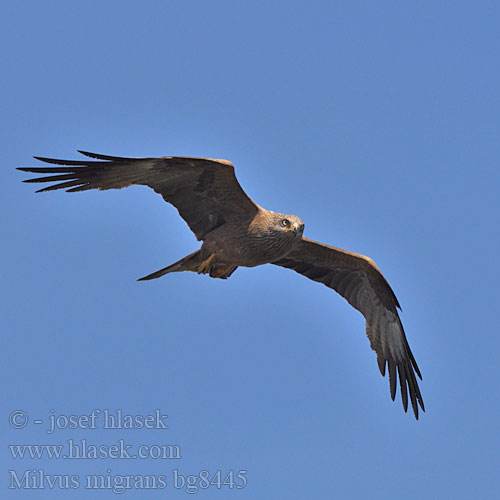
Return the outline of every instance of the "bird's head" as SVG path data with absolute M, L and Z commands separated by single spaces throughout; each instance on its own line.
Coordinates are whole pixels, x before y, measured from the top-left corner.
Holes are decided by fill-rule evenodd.
M 273 216 L 273 229 L 283 234 L 289 235 L 291 237 L 296 237 L 301 238 L 303 233 L 304 228 L 304 224 L 302 220 L 298 217 L 294 215 L 275 213 Z

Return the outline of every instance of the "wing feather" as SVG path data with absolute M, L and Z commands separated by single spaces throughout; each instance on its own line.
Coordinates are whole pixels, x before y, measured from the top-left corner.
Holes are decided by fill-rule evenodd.
M 336 291 L 365 316 L 366 331 L 371 347 L 377 354 L 377 363 L 382 376 L 385 376 L 387 366 L 391 399 L 395 399 L 398 380 L 399 382 L 403 407 L 407 411 L 409 397 L 415 417 L 418 419 L 419 407 L 425 412 L 424 404 L 415 374 L 421 379 L 421 374 L 408 344 L 402 324 L 397 311 L 400 306 L 393 291 L 373 261 L 367 257 L 316 242 L 303 237 L 302 240 L 287 257 L 272 263 L 293 270 Z
M 97 154 L 83 151 L 78 152 L 93 159 L 68 160 L 40 157 L 34 157 L 39 160 L 58 167 L 20 167 L 21 171 L 50 175 L 24 180 L 30 183 L 56 183 L 38 190 L 40 192 L 62 189 L 72 192 L 94 189 L 119 189 L 134 185 L 147 185 L 162 196 L 166 202 L 173 204 L 199 240 L 203 239 L 206 234 L 233 218 L 252 218 L 258 210 L 257 206 L 245 193 L 236 179 L 233 165 L 229 161 L 189 157 L 129 158 Z

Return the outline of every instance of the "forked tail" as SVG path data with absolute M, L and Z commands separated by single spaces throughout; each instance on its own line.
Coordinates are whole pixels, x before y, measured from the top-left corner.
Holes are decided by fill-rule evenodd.
M 166 274 L 174 272 L 181 272 L 185 271 L 196 272 L 199 274 L 209 274 L 211 278 L 227 279 L 239 266 L 217 262 L 215 253 L 211 255 L 207 259 L 203 260 L 201 256 L 201 249 L 188 255 L 175 263 L 144 277 L 138 279 L 137 281 L 144 281 L 158 278 Z
M 136 281 L 143 281 L 155 279 L 160 277 L 166 274 L 174 272 L 180 272 L 187 271 L 196 272 L 198 267 L 202 262 L 199 249 L 174 263 L 166 267 L 146 276 L 140 278 Z

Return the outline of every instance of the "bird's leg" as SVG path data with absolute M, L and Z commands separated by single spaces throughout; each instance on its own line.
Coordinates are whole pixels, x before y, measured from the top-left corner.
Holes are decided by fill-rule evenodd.
M 236 269 L 238 267 L 232 264 L 228 264 L 226 265 L 219 265 L 211 266 L 210 273 L 211 278 L 216 278 L 227 279 Z
M 208 257 L 210 258 L 207 259 L 198 266 L 197 270 L 198 274 L 205 274 L 210 272 L 211 265 L 217 254 L 213 253 Z

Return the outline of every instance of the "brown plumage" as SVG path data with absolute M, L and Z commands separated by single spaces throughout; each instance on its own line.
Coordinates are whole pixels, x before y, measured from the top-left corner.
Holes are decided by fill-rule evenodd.
M 200 249 L 175 263 L 139 280 L 154 279 L 171 272 L 191 271 L 210 275 L 215 278 L 227 279 L 239 266 L 250 267 L 270 263 L 293 270 L 336 291 L 364 315 L 371 348 L 377 353 L 378 366 L 383 376 L 388 368 L 391 396 L 394 401 L 398 378 L 404 410 L 408 410 L 408 395 L 415 415 L 418 420 L 418 407 L 425 410 L 415 373 L 421 378 L 421 374 L 410 349 L 397 310 L 399 304 L 391 288 L 373 261 L 367 257 L 312 241 L 302 236 L 304 225 L 298 217 L 265 210 L 253 202 L 242 189 L 235 176 L 233 164 L 224 160 L 185 157 L 127 158 L 103 155 L 80 151 L 83 155 L 95 159 L 74 161 L 35 157 L 43 162 L 63 166 L 55 167 L 23 167 L 18 170 L 49 175 L 26 180 L 24 182 L 57 182 L 36 192 L 64 189 L 70 192 L 92 189 L 118 189 L 134 185 L 147 185 L 176 207 L 198 239 L 204 241 Z

